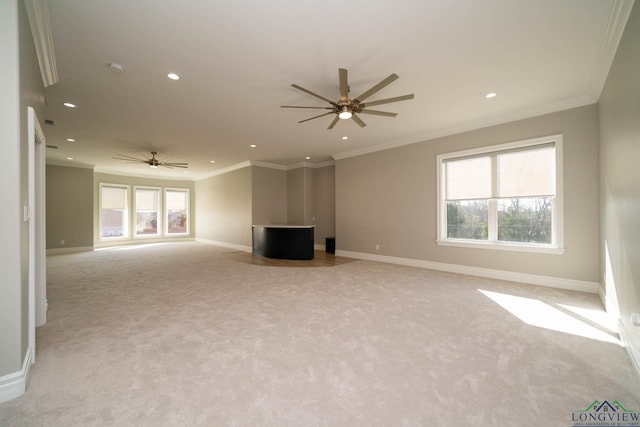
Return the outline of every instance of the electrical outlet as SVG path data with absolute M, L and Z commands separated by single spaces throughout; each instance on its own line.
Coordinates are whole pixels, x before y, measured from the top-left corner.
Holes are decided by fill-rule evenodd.
M 60 244 L 63 245 L 65 245 L 66 241 L 65 243 L 65 240 L 60 240 Z
M 377 249 L 375 250 L 380 250 L 380 245 L 378 244 L 376 244 L 375 248 Z

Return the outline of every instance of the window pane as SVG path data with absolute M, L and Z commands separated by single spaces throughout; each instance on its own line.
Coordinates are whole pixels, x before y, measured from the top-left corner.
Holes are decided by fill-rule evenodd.
M 111 187 L 103 186 L 100 193 L 101 201 L 101 207 L 100 218 L 101 222 L 100 237 L 116 237 L 128 235 L 128 229 L 127 225 L 128 221 L 127 202 L 127 189 L 119 187 Z
M 158 235 L 158 224 L 159 198 L 159 190 L 151 189 L 136 189 L 136 235 Z
M 555 147 L 545 147 L 536 149 L 501 154 L 497 155 L 498 185 L 498 197 L 519 197 L 534 196 L 555 195 Z
M 491 197 L 491 157 L 479 157 L 467 159 L 451 161 L 445 162 L 446 172 L 446 200 L 465 200 Z
M 453 238 L 483 240 L 488 240 L 488 202 L 485 200 L 468 200 L 466 201 L 455 201 L 447 202 L 447 238 Z
M 189 203 L 187 191 L 175 191 L 167 190 L 165 194 L 167 219 L 167 234 L 185 234 L 189 231 L 187 229 L 188 219 L 188 207 Z
M 498 200 L 498 240 L 501 241 L 531 243 L 552 244 L 552 221 L 553 197 L 533 197 L 531 198 L 515 198 Z

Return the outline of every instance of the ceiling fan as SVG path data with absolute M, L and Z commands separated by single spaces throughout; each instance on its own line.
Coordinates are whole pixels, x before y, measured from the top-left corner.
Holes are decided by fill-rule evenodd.
M 331 111 L 297 122 L 301 123 L 328 115 L 335 114 L 335 117 L 327 129 L 332 129 L 340 119 L 351 119 L 357 123 L 361 128 L 367 124 L 355 114 L 361 113 L 389 117 L 396 117 L 398 113 L 387 112 L 367 109 L 368 107 L 412 99 L 414 98 L 414 94 L 405 95 L 368 102 L 362 102 L 394 81 L 399 78 L 395 73 L 390 75 L 386 78 L 363 93 L 355 98 L 349 99 L 348 73 L 346 69 L 340 68 L 338 71 L 339 77 L 340 99 L 336 102 L 315 93 L 296 84 L 292 84 L 291 86 L 314 97 L 329 103 L 331 105 L 326 107 L 304 106 L 281 106 L 281 108 L 325 109 Z
M 145 157 L 145 159 L 142 159 L 126 155 L 118 154 L 117 157 L 113 157 L 113 159 L 126 161 L 129 163 L 144 163 L 148 165 L 152 168 L 157 168 L 160 166 L 170 168 L 188 168 L 188 163 L 167 162 L 156 159 L 157 152 L 153 151 L 151 153 L 151 157 Z

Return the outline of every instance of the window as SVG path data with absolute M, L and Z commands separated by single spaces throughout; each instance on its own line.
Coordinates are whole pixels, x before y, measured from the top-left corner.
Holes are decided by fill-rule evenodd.
M 438 156 L 438 244 L 518 250 L 527 250 L 562 253 L 562 210 L 561 183 L 562 135 L 446 154 Z
M 100 237 L 109 239 L 114 238 L 126 238 L 129 236 L 128 219 L 128 186 L 104 184 L 100 184 L 100 207 L 99 211 L 100 221 Z
M 165 222 L 166 226 L 165 231 L 167 235 L 183 235 L 189 233 L 188 225 L 189 223 L 189 190 L 181 189 L 165 189 Z
M 162 229 L 159 223 L 161 217 L 160 210 L 160 189 L 156 188 L 147 188 L 135 187 L 135 237 L 152 236 L 159 236 Z

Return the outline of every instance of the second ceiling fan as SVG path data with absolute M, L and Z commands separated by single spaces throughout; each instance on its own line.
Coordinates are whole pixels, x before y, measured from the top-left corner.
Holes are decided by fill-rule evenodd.
M 340 99 L 336 102 L 295 84 L 290 85 L 299 90 L 324 101 L 331 105 L 325 107 L 305 106 L 291 106 L 285 105 L 280 107 L 285 108 L 324 109 L 331 111 L 297 122 L 301 123 L 318 118 L 334 114 L 335 117 L 327 129 L 332 129 L 340 119 L 351 119 L 357 123 L 361 128 L 367 125 L 357 114 L 361 113 L 389 117 L 396 117 L 398 113 L 387 112 L 367 109 L 368 107 L 412 99 L 414 98 L 414 94 L 400 96 L 367 102 L 362 102 L 394 81 L 399 78 L 396 74 L 392 74 L 360 95 L 352 99 L 349 98 L 348 73 L 346 69 L 340 68 L 338 71 L 339 77 Z

